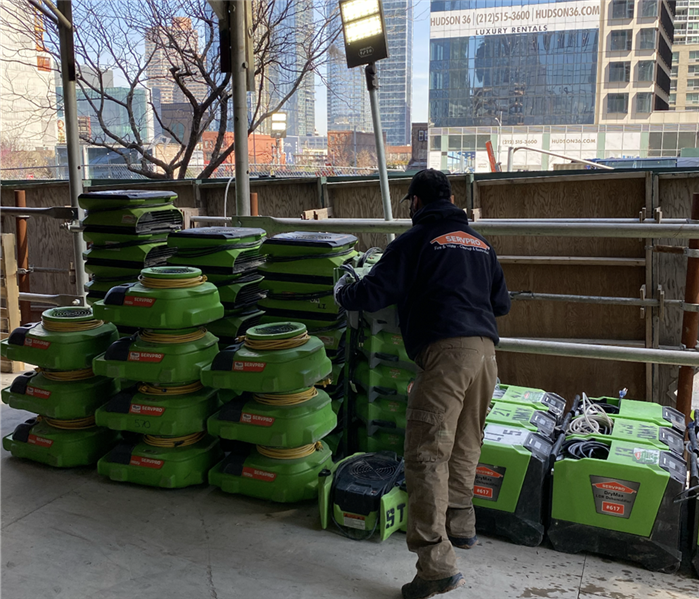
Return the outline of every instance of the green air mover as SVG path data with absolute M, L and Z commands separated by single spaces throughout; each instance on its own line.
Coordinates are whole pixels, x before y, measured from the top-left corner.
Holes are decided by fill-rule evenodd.
M 380 397 L 371 402 L 366 395 L 361 394 L 356 396 L 356 412 L 360 419 L 365 423 L 372 421 L 382 421 L 391 423 L 400 429 L 405 429 L 407 422 L 406 416 L 407 398 L 386 398 Z
M 95 277 L 85 284 L 84 288 L 87 293 L 88 300 L 94 305 L 97 301 L 102 300 L 111 289 L 117 286 L 130 283 L 136 284 L 138 274 L 128 279 L 126 281 L 119 277 L 114 278 L 110 277 L 103 278 L 99 277 Z
M 253 228 L 205 227 L 184 230 L 168 236 L 168 245 L 172 248 L 176 248 L 177 253 L 169 259 L 169 264 L 183 266 L 195 266 L 202 269 L 209 276 L 230 278 L 234 274 L 244 273 L 256 269 L 264 263 L 265 259 L 259 252 L 265 237 L 265 230 Z
M 385 365 L 411 371 L 416 371 L 416 366 L 412 360 L 408 357 L 404 344 L 402 336 L 388 331 L 381 331 L 374 335 L 371 335 L 369 328 L 364 330 L 364 340 L 360 342 L 362 352 L 368 360 L 370 368 L 374 368 L 379 365 Z
M 224 309 L 219 300 L 218 290 L 212 283 L 202 282 L 200 269 L 185 267 L 157 267 L 142 269 L 140 282 L 132 285 L 122 285 L 115 287 L 107 293 L 104 300 L 96 303 L 94 307 L 95 313 L 98 317 L 116 324 L 144 328 L 167 329 L 180 329 L 193 327 L 208 323 L 223 317 Z
M 3 438 L 3 448 L 11 452 L 13 456 L 27 459 L 56 467 L 64 468 L 90 465 L 95 463 L 116 441 L 118 433 L 99 427 L 93 426 L 86 429 L 67 429 L 57 428 L 38 418 L 33 418 L 16 427 L 15 431 Z
M 223 438 L 272 447 L 291 448 L 310 444 L 320 440 L 335 428 L 337 419 L 332 407 L 330 397 L 323 391 L 317 391 L 317 395 L 306 401 L 292 405 L 275 405 L 272 396 L 268 399 L 251 396 L 247 394 L 228 403 L 208 420 L 208 429 L 209 433 Z
M 72 419 L 90 416 L 116 391 L 115 381 L 108 378 L 95 376 L 81 380 L 69 381 L 57 381 L 48 379 L 45 374 L 34 372 L 26 372 L 16 377 L 10 386 L 2 390 L 2 401 L 13 408 L 40 414 L 57 419 Z
M 383 332 L 395 335 L 401 335 L 397 310 L 395 306 L 389 306 L 379 311 L 371 313 L 367 312 L 362 313 L 363 319 L 371 335 L 377 335 Z M 360 329 L 360 324 L 358 318 L 360 313 L 353 312 L 350 318 L 350 326 L 355 329 Z
M 316 338 L 311 337 L 304 341 L 302 337 L 306 332 L 306 327 L 300 323 L 286 323 L 260 325 L 247 330 L 245 344 L 240 343 L 221 352 L 216 356 L 211 366 L 202 370 L 201 379 L 205 386 L 232 389 L 261 393 L 275 393 L 286 392 L 309 387 L 328 376 L 332 369 L 332 364 L 325 354 L 323 343 Z M 290 349 L 259 349 L 267 346 L 271 348 L 288 346 Z
M 177 386 L 161 386 L 156 388 L 143 384 L 129 387 L 114 395 L 95 414 L 96 424 L 116 430 L 121 430 L 160 436 L 181 436 L 206 431 L 206 420 L 222 405 L 220 394 L 226 399 L 232 396 L 234 392 L 220 391 L 200 387 L 200 384 L 181 387 Z M 182 393 L 188 391 L 187 387 L 200 388 L 192 392 Z
M 320 339 L 324 343 L 326 354 L 335 364 L 340 361 L 344 362 L 345 355 L 346 333 L 346 328 L 344 325 L 331 327 L 313 329 L 309 329 L 310 334 Z
M 256 273 L 244 275 L 218 285 L 220 300 L 226 310 L 240 310 L 253 306 L 261 299 L 265 297 L 266 292 L 262 290 L 260 285 L 263 280 L 263 276 Z
M 139 271 L 144 268 L 163 266 L 167 263 L 167 258 L 173 252 L 162 240 L 154 243 L 148 243 L 130 244 L 125 247 L 113 246 L 93 246 L 82 255 L 85 260 L 85 270 L 92 275 L 109 277 L 129 273 L 135 270 Z
M 106 191 L 99 191 L 79 194 L 78 200 L 80 207 L 88 211 L 92 211 L 96 212 L 104 210 L 109 210 L 138 207 L 147 204 L 159 204 L 170 203 L 177 199 L 177 193 L 170 191 L 115 190 L 110 190 Z
M 309 313 L 297 313 L 271 309 L 265 311 L 265 315 L 261 320 L 261 324 L 268 324 L 284 322 L 290 320 L 304 324 L 309 331 L 341 328 L 346 326 L 346 319 L 344 313 L 338 316 L 332 315 L 325 315 L 319 314 L 315 315 L 311 318 Z M 323 316 L 327 316 L 327 319 L 322 319 Z
M 695 571 L 699 576 L 699 443 L 697 439 L 696 428 L 696 414 L 689 428 L 688 433 L 690 443 L 688 449 L 690 475 L 689 488 L 687 491 L 687 496 L 689 500 L 689 520 L 691 528 L 690 537 L 690 554 Z
M 686 428 L 684 415 L 676 409 L 649 402 L 609 397 L 590 398 L 595 403 L 601 405 L 608 413 L 616 415 L 625 419 L 638 420 L 655 423 L 657 426 L 671 427 L 684 435 Z
M 353 380 L 367 394 L 369 401 L 373 401 L 379 397 L 390 397 L 394 396 L 407 397 L 414 381 L 415 373 L 406 370 L 380 365 L 374 368 L 370 368 L 367 362 L 362 361 L 356 367 Z
M 548 412 L 555 416 L 559 423 L 563 420 L 566 410 L 566 400 L 554 393 L 549 393 L 540 389 L 529 388 L 506 385 L 497 385 L 494 391 L 493 398 L 493 403 L 504 402 L 528 405 Z
M 94 357 L 105 351 L 108 346 L 118 338 L 117 328 L 112 324 L 106 324 L 96 321 L 91 308 L 77 307 L 63 307 L 46 310 L 42 315 L 42 323 L 34 323 L 21 326 L 12 331 L 7 339 L 2 341 L 2 356 L 10 360 L 34 364 L 47 369 L 68 371 L 89 368 Z
M 387 426 L 381 426 L 380 420 L 379 423 L 373 422 L 367 423 L 367 428 L 359 428 L 357 432 L 358 436 L 358 446 L 361 451 L 369 452 L 388 451 L 392 451 L 402 456 L 404 452 L 405 436 L 405 431 L 396 427 L 391 427 L 389 422 Z
M 273 310 L 292 313 L 308 313 L 308 318 L 312 319 L 322 315 L 326 319 L 328 314 L 334 316 L 336 320 L 342 309 L 335 302 L 333 298 L 333 285 L 312 285 L 300 283 L 293 281 L 275 281 L 265 280 L 263 287 L 268 291 L 267 296 L 261 303 L 261 307 L 267 310 Z
M 216 337 L 204 329 L 184 329 L 180 330 L 144 331 L 130 337 L 121 338 L 110 346 L 105 353 L 94 359 L 93 364 L 94 373 L 113 378 L 119 378 L 152 383 L 188 383 L 198 379 L 202 368 L 209 365 L 218 351 Z
M 388 452 L 355 454 L 320 472 L 318 485 L 319 507 L 322 528 L 327 529 L 332 522 L 341 534 L 356 540 L 368 539 L 377 531 L 382 541 L 398 530 L 407 531 L 407 494 L 404 488 L 404 475 L 403 460 L 394 453 Z
M 309 446 L 308 451 L 299 451 L 299 455 L 308 454 L 294 459 L 279 459 L 264 455 L 259 451 L 268 452 L 267 448 L 257 447 L 242 443 L 222 461 L 209 471 L 209 483 L 228 493 L 236 493 L 282 503 L 291 503 L 316 498 L 318 491 L 318 476 L 321 470 L 329 467 L 332 462 L 332 454 L 326 443 L 318 442 L 315 447 Z
M 650 570 L 668 572 L 675 571 L 680 563 L 680 504 L 672 501 L 685 488 L 687 472 L 685 460 L 671 452 L 658 450 L 633 442 L 609 440 L 602 436 L 591 436 L 585 439 L 568 439 L 564 445 L 560 457 L 554 466 L 551 520 L 548 536 L 556 550 L 572 553 L 587 551 L 638 562 Z
M 82 222 L 83 228 L 88 235 L 101 234 L 109 234 L 132 235 L 136 236 L 163 233 L 170 233 L 181 229 L 183 224 L 183 217 L 181 212 L 170 204 L 156 204 L 139 207 L 90 212 Z M 95 243 L 102 245 L 100 238 L 92 237 Z
M 237 337 L 244 336 L 249 328 L 257 326 L 260 322 L 261 316 L 265 313 L 254 307 L 239 311 L 232 311 L 224 313 L 224 317 L 208 324 L 207 329 L 219 338 L 219 347 L 222 350 L 236 342 Z
M 484 433 L 484 440 L 476 473 L 473 502 L 476 513 L 476 524 L 478 532 L 503 536 L 518 544 L 535 547 L 540 544 L 544 536 L 543 514 L 547 495 L 545 491 L 552 460 L 564 438 L 560 435 L 557 446 L 549 439 L 539 434 L 517 426 L 504 426 L 497 424 L 487 424 Z
M 205 435 L 193 444 L 174 447 L 164 447 L 151 444 L 160 442 L 177 441 L 167 437 L 151 437 L 147 434 L 143 439 L 135 442 L 125 441 L 119 444 L 110 452 L 98 461 L 98 473 L 118 482 L 128 482 L 142 485 L 166 488 L 181 488 L 206 483 L 209 470 L 223 455 L 218 439 Z
M 556 431 L 557 423 L 556 417 L 549 413 L 525 404 L 518 404 L 503 402 L 497 402 L 492 404 L 486 418 L 486 422 L 496 424 L 513 427 L 519 427 L 536 432 L 549 439 L 554 440 L 558 436 Z

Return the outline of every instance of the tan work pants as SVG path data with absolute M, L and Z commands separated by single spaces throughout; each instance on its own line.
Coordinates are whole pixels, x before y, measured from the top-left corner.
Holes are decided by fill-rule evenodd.
M 415 360 L 419 370 L 408 400 L 405 446 L 405 472 L 409 499 L 407 538 L 408 549 L 418 555 L 417 570 L 420 577 L 427 580 L 436 580 L 452 576 L 459 571 L 454 550 L 447 536 L 469 538 L 476 534 L 474 509 L 472 503 L 474 481 L 482 443 L 484 422 L 496 382 L 497 368 L 493 340 L 481 337 L 461 337 L 441 340 L 426 347 Z

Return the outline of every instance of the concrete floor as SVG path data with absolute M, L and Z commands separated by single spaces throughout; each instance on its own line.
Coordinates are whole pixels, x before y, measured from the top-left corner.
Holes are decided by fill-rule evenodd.
M 225 494 L 213 487 L 163 490 L 111 482 L 89 468 L 60 470 L 13 458 L 4 450 L 0 459 L 2 504 L 2 599 L 231 599 L 331 599 L 349 597 L 373 599 L 400 598 L 400 586 L 414 576 L 414 557 L 406 551 L 404 535 L 399 532 L 383 543 L 351 541 L 320 528 L 316 503 L 287 506 Z M 456 599 L 554 598 L 569 599 L 603 597 L 614 599 L 698 599 L 699 580 L 686 574 L 668 575 L 652 573 L 628 563 L 619 563 L 589 555 L 567 555 L 544 547 L 528 548 L 484 536 L 476 550 L 457 552 L 468 585 L 446 596 Z M 32 416 L 1 405 L 0 412 L 2 435 L 10 433 L 18 423 Z M 2 375 L 4 387 L 12 378 Z

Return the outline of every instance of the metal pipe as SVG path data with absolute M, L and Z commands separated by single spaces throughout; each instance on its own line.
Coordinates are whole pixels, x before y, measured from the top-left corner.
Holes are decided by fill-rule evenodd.
M 59 306 L 82 305 L 83 297 L 66 294 L 57 294 L 53 295 L 32 293 L 20 293 L 19 296 L 20 301 L 27 302 L 31 302 L 48 305 Z
M 250 202 L 251 216 L 259 216 L 258 194 L 256 193 L 250 193 Z
M 692 403 L 694 374 L 696 370 L 692 367 L 684 366 L 680 368 L 679 375 L 676 408 L 684 414 L 688 423 L 689 421 Z M 689 256 L 687 264 L 685 298 L 685 302 L 689 304 L 699 303 L 699 258 Z M 683 316 L 681 342 L 684 347 L 692 349 L 696 348 L 699 329 L 699 313 L 686 311 Z M 695 220 L 699 219 L 699 193 L 694 193 L 692 198 L 691 219 Z M 699 240 L 691 239 L 689 243 L 689 250 L 699 250 Z
M 612 167 L 582 159 L 576 158 L 545 150 L 524 146 L 513 146 L 508 148 L 507 169 L 508 173 L 512 171 L 513 159 L 514 153 L 519 150 L 527 150 L 568 160 L 578 163 L 589 165 L 602 170 L 616 170 Z
M 18 287 L 20 292 L 30 292 L 29 268 L 28 245 L 27 226 L 26 217 L 16 217 L 16 232 L 17 264 L 19 273 L 18 278 Z M 21 323 L 26 323 L 31 321 L 31 307 L 29 303 L 25 302 L 20 302 Z M 15 206 L 20 209 L 26 208 L 26 194 L 24 190 L 15 190 L 14 193 Z
M 544 355 L 553 355 L 570 357 L 661 364 L 699 366 L 699 352 L 683 350 L 668 350 L 633 347 L 607 346 L 603 345 L 544 341 L 518 338 L 501 338 L 499 343 L 496 347 L 497 351 Z
M 553 294 L 526 292 L 510 292 L 510 296 L 512 300 L 529 300 L 550 301 L 574 303 L 598 304 L 628 306 L 647 307 L 653 307 L 666 306 L 681 308 L 686 311 L 691 312 L 699 312 L 699 303 L 693 304 L 689 304 L 682 300 L 676 299 L 663 300 L 662 304 L 658 299 L 648 299 L 606 296 L 571 295 L 565 294 Z
M 234 121 L 236 214 L 240 216 L 250 216 L 250 197 L 248 141 L 247 80 L 247 70 L 253 66 L 247 64 L 246 55 L 246 37 L 245 0 L 227 3 L 230 8 L 231 50 L 231 64 L 232 94 Z
M 59 0 L 56 14 L 62 14 L 66 20 L 59 18 L 59 39 L 61 59 L 61 71 L 66 131 L 67 151 L 69 175 L 69 187 L 72 207 L 76 210 L 78 219 L 82 220 L 85 212 L 79 207 L 78 198 L 83 191 L 83 185 L 81 168 L 76 89 L 76 69 L 72 22 L 72 5 L 70 0 Z M 84 268 L 83 253 L 87 250 L 85 242 L 79 233 L 73 231 L 73 244 L 77 294 L 82 297 L 82 305 L 86 305 L 84 288 L 87 277 Z M 47 4 L 50 9 L 53 5 Z
M 24 216 L 28 217 L 33 216 L 43 216 L 67 221 L 78 220 L 78 214 L 76 209 L 72 207 L 22 207 L 22 208 L 7 206 L 2 206 L 0 209 L 3 216 Z

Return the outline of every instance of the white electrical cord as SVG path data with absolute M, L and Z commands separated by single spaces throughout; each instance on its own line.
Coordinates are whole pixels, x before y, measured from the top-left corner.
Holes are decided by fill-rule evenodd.
M 232 181 L 233 181 L 235 177 L 233 175 L 228 181 L 225 189 L 224 196 L 223 211 L 223 215 L 224 219 L 226 218 L 227 214 L 227 198 L 230 185 Z M 224 225 L 225 227 L 225 223 L 224 221 Z
M 583 391 L 581 407 L 583 413 L 572 419 L 567 428 L 566 432 L 572 434 L 611 434 L 613 427 L 613 421 L 603 409 L 590 401 L 587 395 Z

